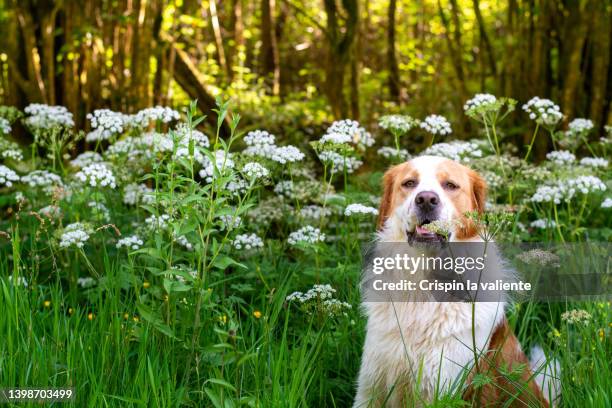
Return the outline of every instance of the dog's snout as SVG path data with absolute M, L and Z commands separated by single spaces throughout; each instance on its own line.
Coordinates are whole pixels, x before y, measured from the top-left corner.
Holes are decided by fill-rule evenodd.
M 434 209 L 439 205 L 440 201 L 438 194 L 432 191 L 424 191 L 417 194 L 415 198 L 415 203 L 420 210 L 430 211 Z

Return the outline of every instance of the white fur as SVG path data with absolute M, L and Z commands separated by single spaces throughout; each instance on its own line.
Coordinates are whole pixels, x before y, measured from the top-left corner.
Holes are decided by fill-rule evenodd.
M 458 379 L 473 367 L 475 355 L 480 355 L 485 352 L 494 329 L 503 320 L 505 302 L 475 302 L 475 351 L 472 333 L 472 303 L 408 302 L 364 302 L 363 306 L 368 317 L 367 330 L 354 407 L 380 406 L 386 401 L 386 406 L 394 407 L 405 406 L 407 401 L 431 401 L 436 393 L 443 394 L 448 391 Z M 414 197 L 421 191 L 435 191 L 440 197 L 440 220 L 450 220 L 459 215 L 436 177 L 436 167 L 446 159 L 424 155 L 410 162 L 419 170 L 419 184 L 404 202 L 399 204 L 387 220 L 378 237 L 378 242 L 406 242 L 406 231 L 414 230 L 416 223 Z M 505 273 L 500 265 L 499 274 Z M 454 240 L 453 233 L 449 239 Z

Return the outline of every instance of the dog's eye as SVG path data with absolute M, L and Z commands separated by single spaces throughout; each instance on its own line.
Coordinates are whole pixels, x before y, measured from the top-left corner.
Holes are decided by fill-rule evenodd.
M 455 190 L 459 188 L 460 187 L 456 184 L 450 181 L 446 181 L 444 184 L 444 187 L 449 190 Z
M 413 179 L 411 179 L 404 181 L 402 184 L 403 187 L 408 188 L 415 188 L 418 183 L 417 181 Z

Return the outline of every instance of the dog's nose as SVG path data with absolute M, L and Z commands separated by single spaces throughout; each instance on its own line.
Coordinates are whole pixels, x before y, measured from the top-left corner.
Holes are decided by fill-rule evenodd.
M 440 201 L 438 194 L 432 191 L 422 191 L 416 195 L 415 199 L 415 203 L 419 209 L 426 211 L 430 211 L 436 208 Z

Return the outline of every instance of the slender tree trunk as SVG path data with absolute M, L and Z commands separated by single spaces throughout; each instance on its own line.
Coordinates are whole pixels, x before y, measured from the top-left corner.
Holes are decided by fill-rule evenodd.
M 261 72 L 267 79 L 273 95 L 280 95 L 280 78 L 279 55 L 277 44 L 277 38 L 275 32 L 276 25 L 275 22 L 275 0 L 261 0 L 261 38 L 262 42 L 261 53 Z
M 484 20 L 481 13 L 480 8 L 480 4 L 479 0 L 473 0 L 473 4 L 476 18 L 478 23 L 480 37 L 486 51 L 488 58 L 488 62 L 491 76 L 495 77 L 497 72 L 496 60 L 490 40 L 486 31 Z
M 231 76 L 231 68 L 228 64 L 225 53 L 222 33 L 218 15 L 217 11 L 216 0 L 209 0 L 209 9 L 211 17 L 211 23 L 215 40 L 216 45 L 219 64 L 229 79 Z
M 604 2 L 598 2 L 597 7 L 597 16 L 594 20 L 592 39 L 593 49 L 592 53 L 591 80 L 590 117 L 598 126 L 602 125 L 602 121 L 604 118 L 604 107 L 607 88 L 608 90 L 608 74 L 610 63 L 610 55 L 612 43 L 612 23 L 611 12 Z
M 395 0 L 390 0 L 388 11 L 387 40 L 387 61 L 389 73 L 388 83 L 391 99 L 398 103 L 400 102 L 400 77 L 396 51 L 396 26 L 395 21 L 397 1 Z

